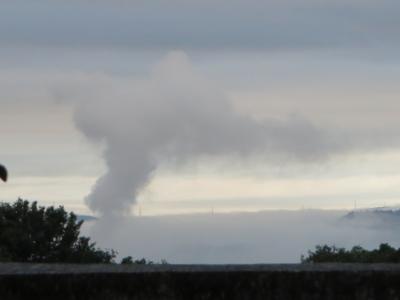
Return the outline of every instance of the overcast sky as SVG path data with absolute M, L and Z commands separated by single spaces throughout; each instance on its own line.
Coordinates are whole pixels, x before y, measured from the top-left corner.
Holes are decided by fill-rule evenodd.
M 385 0 L 318 1 L 314 0 L 284 1 L 221 0 L 215 1 L 60 1 L 17 1 L 0 1 L 0 161 L 10 169 L 10 182 L 2 187 L 0 193 L 2 200 L 12 201 L 19 196 L 46 204 L 62 204 L 79 212 L 105 214 L 109 211 L 157 214 L 188 212 L 255 210 L 277 208 L 343 208 L 391 205 L 400 204 L 400 120 L 399 116 L 400 40 L 400 2 Z

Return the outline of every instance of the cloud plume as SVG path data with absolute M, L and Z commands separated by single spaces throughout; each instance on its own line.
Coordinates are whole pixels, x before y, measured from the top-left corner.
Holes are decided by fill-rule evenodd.
M 199 157 L 231 155 L 241 157 L 256 155 L 280 156 L 286 159 L 315 160 L 326 156 L 333 146 L 322 132 L 303 119 L 293 116 L 283 120 L 271 119 L 260 122 L 235 110 L 223 93 L 211 82 L 197 74 L 185 53 L 176 51 L 168 54 L 150 73 L 147 78 L 114 82 L 105 80 L 95 93 L 87 93 L 85 98 L 75 102 L 75 120 L 77 128 L 89 139 L 104 144 L 104 157 L 107 169 L 105 174 L 99 178 L 86 200 L 91 209 L 103 215 L 120 213 L 128 210 L 161 163 L 170 162 L 181 164 Z

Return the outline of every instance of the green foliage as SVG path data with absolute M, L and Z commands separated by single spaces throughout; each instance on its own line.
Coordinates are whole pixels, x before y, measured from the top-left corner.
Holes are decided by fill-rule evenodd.
M 129 256 L 122 258 L 122 259 L 120 263 L 120 264 L 125 265 L 129 265 L 134 263 L 132 257 L 133 256 Z
M 96 248 L 96 244 L 92 242 L 86 237 L 80 237 L 80 231 L 83 221 L 77 221 L 76 215 L 72 213 L 67 213 L 62 206 L 57 208 L 51 207 L 39 207 L 35 201 L 30 204 L 27 200 L 18 199 L 15 203 L 11 204 L 5 203 L 0 203 L 0 261 L 25 262 L 52 262 L 75 263 L 111 263 L 117 254 L 114 250 L 106 251 Z
M 121 264 L 128 265 L 153 265 L 154 263 L 153 261 L 147 260 L 145 258 L 134 260 L 133 259 L 131 256 L 129 256 L 122 258 L 121 263 Z M 166 264 L 166 261 L 164 260 L 163 259 L 161 264 Z
M 371 250 L 367 250 L 359 246 L 354 246 L 351 250 L 347 250 L 344 248 L 338 248 L 334 246 L 322 245 L 317 245 L 315 251 L 309 251 L 307 257 L 302 256 L 301 260 L 303 264 L 304 263 L 370 263 L 400 263 L 400 248 L 396 249 L 392 247 L 389 244 L 385 243 L 380 245 L 378 249 Z
M 144 258 L 140 259 L 136 260 L 135 259 L 134 264 L 141 265 L 151 265 L 155 263 L 152 261 L 147 260 Z

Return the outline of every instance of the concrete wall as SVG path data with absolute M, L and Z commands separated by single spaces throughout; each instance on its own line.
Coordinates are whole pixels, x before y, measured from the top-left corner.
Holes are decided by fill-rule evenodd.
M 160 266 L 75 265 L 4 264 L 0 264 L 0 299 L 150 299 L 239 299 L 243 300 L 272 299 L 384 299 L 400 299 L 400 265 L 355 265 L 351 264 L 297 265 L 207 266 L 176 266 L 172 265 Z

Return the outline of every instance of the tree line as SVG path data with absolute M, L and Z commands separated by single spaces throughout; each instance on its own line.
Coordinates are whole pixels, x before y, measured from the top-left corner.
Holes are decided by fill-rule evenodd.
M 31 202 L 21 199 L 19 199 L 12 204 L 6 203 L 0 203 L 0 262 L 7 262 L 58 263 L 116 263 L 115 259 L 117 255 L 116 251 L 112 249 L 101 249 L 87 237 L 80 235 L 80 230 L 84 220 L 78 220 L 77 216 L 72 212 L 67 212 L 63 206 L 56 208 L 52 206 L 47 207 L 38 206 L 37 202 Z M 121 264 L 151 264 L 152 262 L 145 259 L 135 260 L 130 256 L 121 259 Z
M 400 263 L 400 248 L 397 249 L 386 243 L 382 243 L 377 249 L 367 250 L 360 246 L 355 246 L 348 250 L 334 246 L 324 245 L 317 245 L 314 251 L 309 251 L 307 256 L 302 256 L 301 261 L 304 263 Z
M 78 219 L 74 212 L 67 212 L 62 205 L 56 208 L 52 206 L 48 207 L 38 206 L 36 201 L 31 203 L 27 200 L 19 199 L 13 203 L 0 203 L 0 262 L 61 263 L 116 263 L 117 252 L 112 249 L 101 249 L 87 237 L 80 235 L 80 230 L 84 221 Z M 348 250 L 334 246 L 324 245 L 317 245 L 313 251 L 308 251 L 308 255 L 301 257 L 301 263 L 400 263 L 400 250 L 385 243 L 380 245 L 377 249 L 369 250 L 356 246 Z M 153 264 L 154 262 L 144 259 L 133 259 L 130 255 L 121 259 L 120 264 Z M 161 264 L 167 264 L 164 259 Z

